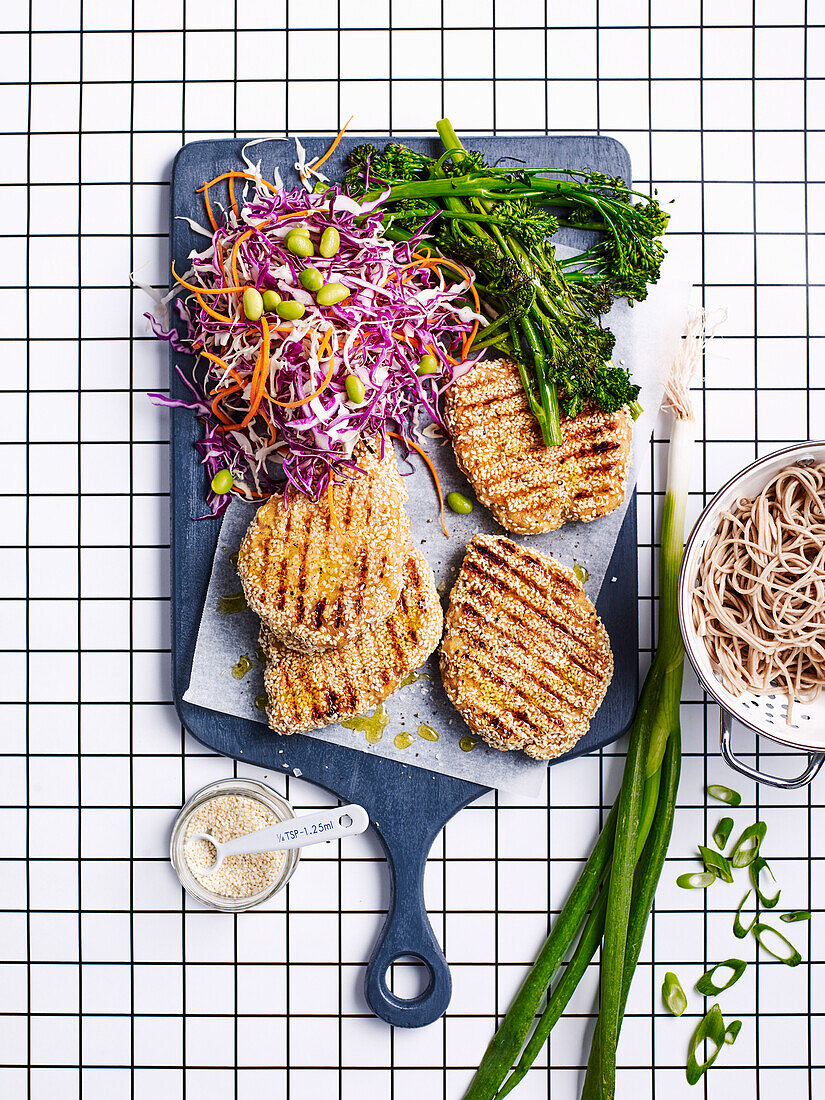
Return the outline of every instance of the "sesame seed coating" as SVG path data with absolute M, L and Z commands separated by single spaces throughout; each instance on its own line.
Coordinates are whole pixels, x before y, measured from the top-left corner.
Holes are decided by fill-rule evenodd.
M 318 653 L 349 641 L 390 614 L 399 597 L 409 535 L 409 519 L 402 506 L 406 496 L 391 444 L 375 440 L 360 443 L 352 455 L 361 470 L 333 488 L 331 494 L 315 503 L 291 487 L 284 496 L 273 496 L 259 509 L 242 540 L 237 567 L 247 602 L 284 646 L 307 654 Z
M 407 544 L 403 587 L 397 605 L 387 619 L 342 647 L 311 656 L 289 651 L 277 643 L 263 625 L 260 641 L 268 659 L 264 679 L 268 698 L 267 715 L 272 729 L 283 734 L 319 728 L 339 720 L 363 713 L 387 698 L 410 671 L 419 667 L 436 647 L 441 636 L 443 617 L 432 570 L 422 554 Z
M 467 476 L 481 501 L 507 530 L 520 534 L 536 534 L 556 529 L 571 520 L 591 521 L 616 509 L 624 498 L 631 455 L 632 419 L 626 407 L 610 415 L 590 408 L 574 419 L 561 419 L 563 444 L 546 447 L 528 403 L 516 366 L 507 359 L 480 361 L 447 391 L 445 415 L 459 467 Z
M 503 536 L 484 535 L 472 538 L 450 598 L 440 656 L 442 679 L 447 695 L 471 728 L 493 747 L 503 750 L 521 749 L 536 759 L 552 759 L 571 748 L 588 729 L 590 721 L 601 703 L 614 673 L 610 639 L 576 575 L 548 556 L 526 548 Z

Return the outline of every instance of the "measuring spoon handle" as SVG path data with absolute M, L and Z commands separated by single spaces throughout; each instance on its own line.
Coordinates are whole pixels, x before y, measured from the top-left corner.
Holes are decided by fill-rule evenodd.
M 363 833 L 369 825 L 369 815 L 361 805 L 352 804 L 341 807 L 330 808 L 311 814 L 298 816 L 231 840 L 221 846 L 222 856 L 292 849 Z

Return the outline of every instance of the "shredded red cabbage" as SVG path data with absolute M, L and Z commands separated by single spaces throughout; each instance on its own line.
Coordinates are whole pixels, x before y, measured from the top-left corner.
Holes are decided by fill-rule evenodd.
M 440 424 L 439 398 L 450 383 L 473 364 L 463 356 L 472 328 L 483 321 L 467 297 L 474 275 L 441 266 L 420 235 L 411 242 L 396 243 L 385 238 L 375 203 L 362 207 L 333 185 L 321 193 L 275 188 L 258 179 L 246 186 L 238 216 L 227 210 L 206 251 L 190 253 L 191 270 L 182 278 L 206 292 L 235 286 L 271 289 L 304 305 L 306 314 L 297 321 L 282 320 L 274 313 L 265 314 L 270 330 L 269 364 L 262 355 L 263 323 L 245 318 L 240 291 L 200 296 L 187 289 L 175 302 L 187 328 L 185 336 L 148 314 L 153 333 L 178 351 L 198 356 L 190 377 L 178 371 L 192 395 L 191 401 L 153 393 L 156 402 L 193 411 L 206 429 L 196 445 L 209 480 L 221 469 L 230 468 L 234 479 L 233 491 L 247 499 L 261 499 L 289 484 L 317 500 L 336 474 L 352 466 L 351 453 L 361 433 L 415 437 L 419 412 Z M 351 293 L 338 305 L 322 308 L 298 280 L 305 266 L 317 268 L 325 282 L 341 282 Z M 305 261 L 287 250 L 285 237 L 296 225 L 308 228 L 316 254 Z M 321 233 L 331 225 L 339 231 L 341 247 L 330 260 L 317 254 Z M 355 405 L 345 389 L 347 375 L 356 375 L 364 387 L 364 400 Z M 420 376 L 415 373 L 422 355 L 429 353 L 437 358 L 437 372 Z M 222 514 L 230 497 L 209 492 L 206 499 L 213 515 Z

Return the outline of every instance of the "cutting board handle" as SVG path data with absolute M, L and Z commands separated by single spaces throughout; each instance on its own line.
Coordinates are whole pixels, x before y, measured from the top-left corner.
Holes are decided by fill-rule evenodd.
M 367 966 L 365 978 L 365 996 L 371 1010 L 379 1017 L 395 1026 L 412 1028 L 425 1026 L 439 1019 L 447 1009 L 451 997 L 452 983 L 448 965 L 431 926 L 424 902 L 423 885 L 426 856 L 425 852 L 420 859 L 395 861 L 391 855 L 388 860 L 391 876 L 391 899 L 387 918 Z M 387 983 L 390 966 L 403 959 L 421 963 L 428 973 L 429 981 L 422 994 L 410 999 L 403 999 L 394 994 Z

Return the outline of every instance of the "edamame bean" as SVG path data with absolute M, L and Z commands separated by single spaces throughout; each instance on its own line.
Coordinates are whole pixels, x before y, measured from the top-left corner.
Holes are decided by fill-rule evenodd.
M 225 468 L 216 472 L 211 481 L 211 487 L 213 492 L 219 495 L 224 495 L 230 491 L 234 483 L 233 475 L 230 469 Z
M 293 231 L 286 237 L 286 248 L 293 254 L 302 258 L 307 258 L 314 255 L 314 246 L 308 235 L 300 234 Z
M 264 310 L 263 298 L 258 290 L 253 287 L 248 287 L 244 290 L 243 297 L 243 307 L 246 318 L 251 321 L 256 321 L 261 317 Z
M 266 312 L 274 312 L 277 306 L 282 300 L 282 296 L 277 291 L 269 289 L 265 291 L 262 296 L 263 307 Z
M 323 277 L 319 271 L 313 267 L 306 267 L 299 273 L 299 280 L 302 286 L 307 290 L 313 292 L 320 290 L 323 285 Z
M 348 374 L 345 379 L 345 386 L 348 397 L 354 404 L 359 404 L 363 402 L 365 394 L 365 388 L 363 383 L 360 378 L 353 374 Z
M 321 306 L 331 306 L 340 303 L 350 296 L 351 290 L 339 282 L 332 282 L 325 285 L 318 290 L 316 297 L 317 303 Z
M 291 228 L 287 236 L 296 235 L 302 235 L 308 237 L 310 233 L 309 227 L 305 225 L 299 225 Z
M 470 514 L 473 510 L 473 504 L 469 499 L 459 492 L 450 492 L 447 497 L 447 504 L 453 512 L 463 515 Z
M 319 250 L 321 256 L 325 258 L 330 258 L 337 254 L 340 247 L 340 235 L 338 230 L 331 226 L 325 229 L 320 239 Z
M 276 311 L 279 317 L 286 320 L 297 320 L 302 318 L 305 313 L 305 306 L 301 303 L 293 299 L 280 302 L 276 307 Z
M 437 358 L 431 354 L 426 354 L 421 357 L 416 373 L 420 376 L 436 373 L 440 370 L 440 364 Z

